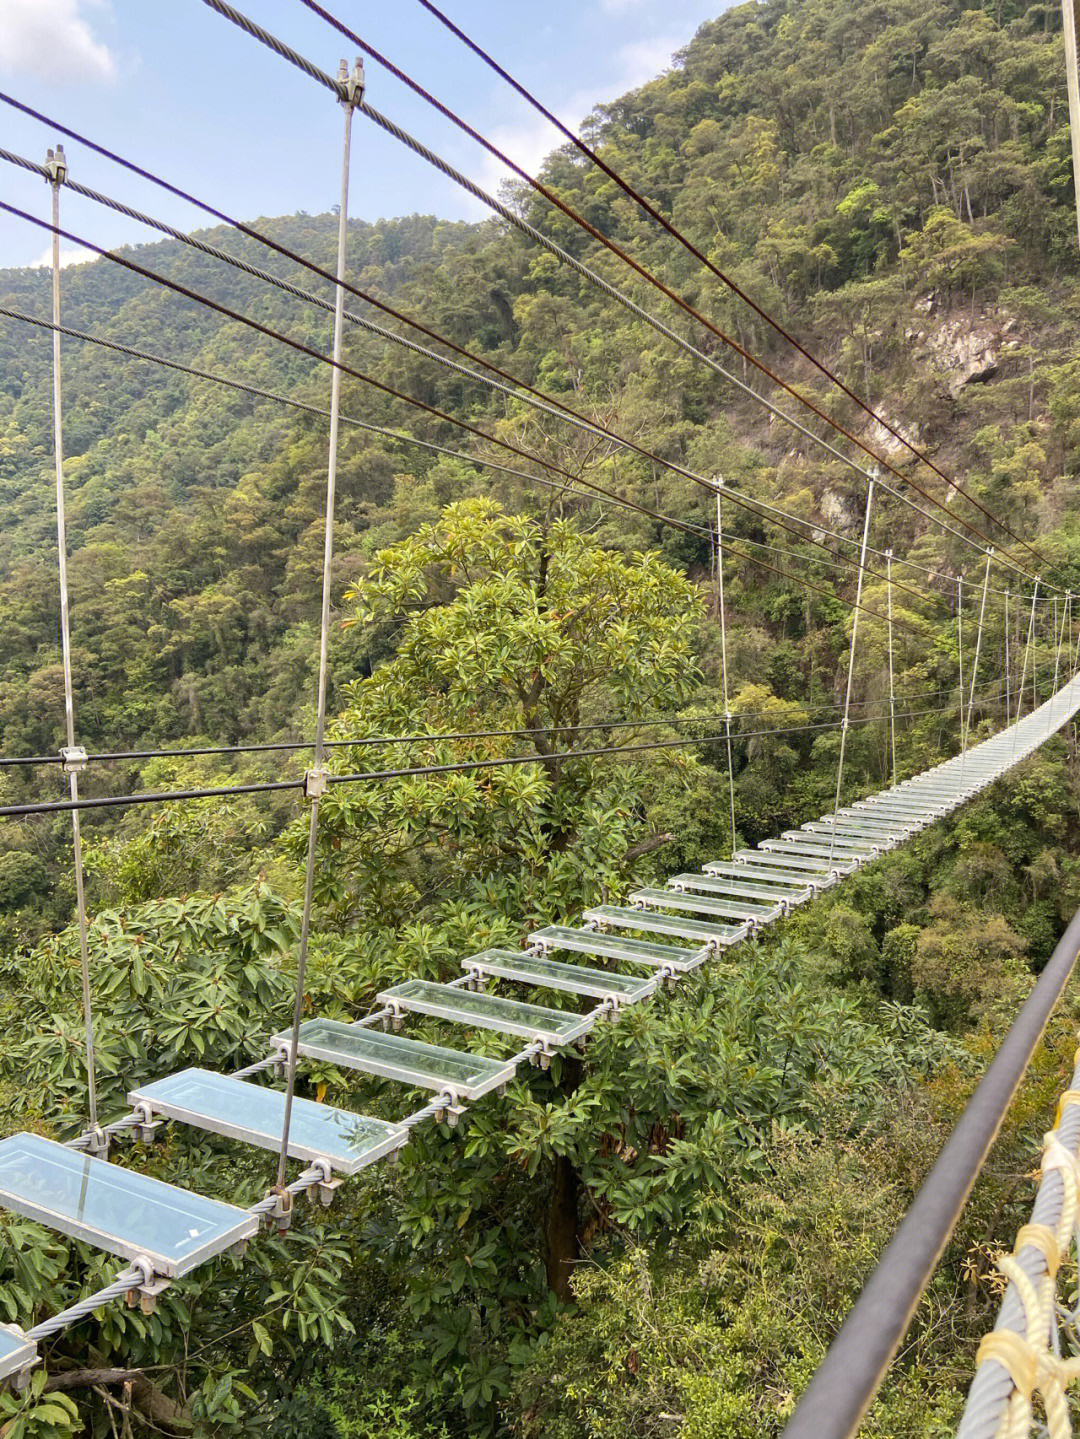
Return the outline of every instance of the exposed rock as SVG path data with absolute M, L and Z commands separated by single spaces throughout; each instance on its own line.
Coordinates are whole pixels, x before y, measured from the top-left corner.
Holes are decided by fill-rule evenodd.
M 944 380 L 948 393 L 955 399 L 966 385 L 987 381 L 998 371 L 1003 336 L 1012 325 L 986 319 L 973 322 L 967 315 L 958 315 L 953 318 L 942 319 L 936 326 L 927 328 L 909 327 L 904 336 L 913 347 L 928 354 Z M 916 302 L 913 307 L 919 314 L 932 315 L 935 308 L 932 296 Z

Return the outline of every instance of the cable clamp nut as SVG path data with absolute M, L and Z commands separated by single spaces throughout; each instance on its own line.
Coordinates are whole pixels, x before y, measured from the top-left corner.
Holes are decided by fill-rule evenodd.
M 60 749 L 60 755 L 64 773 L 79 773 L 86 769 L 88 762 L 88 755 L 86 749 L 81 746 L 66 746 Z
M 324 767 L 308 769 L 305 774 L 303 787 L 305 796 L 308 800 L 314 800 L 320 798 L 326 793 L 328 772 Z
M 267 1199 L 273 1198 L 275 1207 L 264 1216 L 267 1231 L 276 1227 L 279 1235 L 285 1235 L 291 1226 L 293 1205 L 293 1194 L 286 1186 L 276 1186 L 267 1193 Z
M 156 1275 L 152 1262 L 145 1256 L 140 1256 L 133 1261 L 133 1265 L 141 1271 L 143 1280 L 125 1293 L 125 1301 L 128 1308 L 139 1307 L 144 1315 L 149 1316 L 155 1312 L 158 1298 L 170 1285 L 169 1279 Z
M 63 184 L 66 180 L 68 168 L 66 156 L 62 144 L 57 144 L 55 151 L 51 148 L 47 151 L 47 158 L 45 166 L 49 183 L 56 184 Z
M 163 1119 L 156 1119 L 148 1104 L 141 1102 L 135 1106 L 133 1111 L 136 1121 L 135 1127 L 137 1131 L 139 1142 L 146 1144 L 153 1142 L 157 1132 L 164 1124 Z
M 311 1203 L 320 1200 L 324 1208 L 328 1208 L 331 1204 L 337 1189 L 341 1187 L 344 1179 L 334 1176 L 332 1168 L 328 1161 L 321 1159 L 313 1162 L 312 1169 L 317 1171 L 321 1177 L 311 1187 L 308 1192 Z

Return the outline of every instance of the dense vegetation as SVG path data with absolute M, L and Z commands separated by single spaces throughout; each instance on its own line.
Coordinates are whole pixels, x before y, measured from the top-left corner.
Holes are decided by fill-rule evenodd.
M 0 1432 L 12 1439 L 153 1432 L 319 1439 L 776 1434 L 1080 894 L 1080 767 L 1070 733 L 965 810 L 770 935 L 599 1032 L 588 1048 L 478 1104 L 461 1127 L 420 1126 L 395 1169 L 377 1168 L 238 1263 L 213 1264 L 169 1291 L 152 1319 L 116 1306 L 57 1340 L 33 1393 L 0 1397 Z M 334 788 L 323 809 L 308 1011 L 353 1018 L 392 980 L 456 975 L 461 956 L 718 854 L 730 843 L 709 495 L 689 481 L 351 328 L 346 353 L 357 369 L 706 532 L 699 536 L 592 502 L 347 427 L 339 476 L 331 688 L 335 738 L 529 729 L 534 735 L 340 747 L 341 771 L 528 753 L 528 766 Z M 1014 0 L 768 0 L 739 6 L 702 29 L 671 71 L 591 118 L 592 141 L 719 263 L 1046 559 L 1080 590 L 1078 272 L 1057 7 Z M 93 751 L 296 738 L 310 733 L 326 448 L 324 421 L 77 342 L 64 342 L 73 627 L 80 735 Z M 226 1069 L 253 1060 L 290 1013 L 305 823 L 294 802 L 241 796 L 86 820 L 101 1094 L 117 1113 L 132 1082 L 191 1063 Z M 864 483 L 499 223 L 464 225 L 418 217 L 351 228 L 352 278 L 452 339 L 670 459 L 858 540 Z M 738 836 L 751 842 L 831 805 L 840 742 L 833 720 L 846 673 L 853 577 L 814 547 L 728 505 L 724 527 L 752 558 L 726 561 Z M 82 1126 L 85 1083 L 68 821 L 9 821 L 0 836 L 0 1124 L 68 1137 Z M 5 754 L 55 753 L 63 714 L 52 524 L 49 336 L 4 320 L 0 330 L 0 723 Z M 1074 1049 L 1067 1014 L 1057 1022 L 871 1421 L 871 1432 L 914 1437 L 948 1433 L 995 1297 L 991 1258 L 1028 1214 L 1030 1158 Z M 970 669 L 982 560 L 955 532 L 986 517 L 954 494 L 950 534 L 884 495 L 870 541 L 931 570 L 896 570 L 897 672 L 900 771 L 922 769 L 958 744 L 957 575 L 966 577 L 962 656 Z M 64 272 L 66 323 L 324 406 L 328 384 L 312 363 L 102 261 Z M 570 151 L 548 160 L 545 181 L 872 445 L 883 433 Z M 88 1248 L 0 1214 L 0 1319 L 60 1309 L 113 1270 Z M 241 1203 L 260 1198 L 272 1176 L 270 1157 L 173 1125 L 152 1149 L 118 1144 L 116 1160 Z M 327 317 L 170 241 L 139 250 L 140 261 L 323 349 Z M 889 779 L 885 625 L 869 612 L 861 622 L 844 787 L 854 793 Z M 98 792 L 277 777 L 296 760 L 201 756 L 98 765 L 89 783 Z M 1002 594 L 1030 582 L 996 564 L 976 695 L 976 728 L 1001 723 L 1006 637 Z M 345 411 L 492 459 L 482 444 L 349 379 Z M 514 200 L 534 223 L 649 305 L 657 298 L 560 216 L 523 191 Z M 393 1087 L 307 1065 L 304 1092 L 388 1117 L 404 1108 Z M 332 264 L 334 219 L 301 215 L 264 223 L 283 243 Z M 61 793 L 56 768 L 0 770 L 3 802 Z M 45 274 L 2 271 L 4 303 L 46 314 Z M 1034 684 L 1050 687 L 1054 610 L 1039 609 Z M 255 243 L 221 231 L 212 238 L 247 260 L 273 265 Z M 889 456 L 939 497 L 945 486 L 891 447 Z M 1013 682 L 1024 620 L 1014 599 L 1008 626 Z M 129 1370 L 130 1389 L 87 1382 L 101 1368 Z M 565 755 L 607 742 L 628 747 L 614 759 Z M 1033 556 L 998 530 L 994 541 L 1029 569 Z M 682 727 L 603 728 L 678 714 Z M 863 600 L 885 610 L 879 561 Z

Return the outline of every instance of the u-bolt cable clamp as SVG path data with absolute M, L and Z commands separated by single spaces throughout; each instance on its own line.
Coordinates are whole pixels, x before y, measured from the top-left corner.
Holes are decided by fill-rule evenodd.
M 142 1281 L 126 1291 L 125 1300 L 128 1308 L 139 1307 L 144 1315 L 149 1316 L 155 1312 L 157 1300 L 170 1284 L 169 1279 L 156 1274 L 152 1261 L 145 1256 L 138 1256 L 131 1263 L 142 1273 Z

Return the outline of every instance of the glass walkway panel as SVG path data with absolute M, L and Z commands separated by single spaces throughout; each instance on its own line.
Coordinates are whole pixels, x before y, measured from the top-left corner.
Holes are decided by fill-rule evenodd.
M 628 897 L 630 904 L 669 908 L 730 919 L 757 922 L 773 919 L 780 913 L 778 906 L 766 904 L 753 904 L 733 898 L 725 898 L 719 895 L 689 894 L 677 885 L 667 889 L 645 888 L 632 892 Z
M 196 1067 L 157 1080 L 128 1095 L 131 1106 L 144 1105 L 154 1114 L 270 1150 L 280 1151 L 286 1096 L 280 1091 Z M 396 1125 L 295 1096 L 291 1117 L 288 1152 L 291 1157 L 305 1161 L 326 1160 L 336 1172 L 349 1176 L 406 1144 L 409 1132 Z
M 38 1135 L 23 1133 L 0 1140 L 0 1206 L 99 1249 L 131 1260 L 146 1255 L 159 1275 L 170 1278 L 184 1275 L 210 1258 L 257 1233 L 258 1218 L 235 1207 L 78 1152 Z
M 555 1010 L 428 981 L 412 979 L 380 992 L 376 998 L 379 1004 L 390 1006 L 397 1012 L 411 1012 L 445 1020 L 452 1023 L 488 1029 L 541 1042 L 550 1048 L 571 1043 L 588 1032 L 594 1024 L 593 1015 Z
M 676 917 L 640 909 L 602 905 L 583 912 L 583 919 L 587 923 L 662 934 L 677 938 L 691 939 L 702 945 L 716 948 L 735 943 L 746 936 L 748 929 L 747 925 L 731 926 L 717 922 L 706 922 Z
M 301 1024 L 298 1055 L 419 1088 L 436 1091 L 449 1090 L 459 1099 L 476 1100 L 493 1089 L 505 1087 L 516 1074 L 516 1064 L 422 1042 L 418 1040 L 325 1018 L 316 1018 Z M 288 1031 L 273 1036 L 271 1043 L 287 1051 L 292 1039 Z
M 25 1372 L 38 1363 L 38 1353 L 36 1344 L 25 1336 L 21 1330 L 7 1325 L 0 1325 L 0 1381 Z
M 666 967 L 676 972 L 687 972 L 699 966 L 709 956 L 707 947 L 691 948 L 635 939 L 616 934 L 608 934 L 594 928 L 579 928 L 568 926 L 549 926 L 532 932 L 528 942 L 544 949 L 584 953 L 591 956 L 647 965 L 655 968 Z
M 799 895 L 809 894 L 813 887 L 825 885 L 833 881 L 833 877 L 826 870 L 819 878 L 804 872 L 784 870 L 777 865 L 770 866 L 767 870 L 753 867 L 745 859 L 732 861 L 718 860 L 706 862 L 702 870 L 703 876 L 733 880 L 744 885 L 775 888 Z M 775 859 L 771 855 L 764 857 L 769 860 Z
M 761 871 L 773 869 L 789 873 L 797 872 L 804 882 L 814 881 L 824 883 L 834 880 L 837 874 L 847 873 L 857 866 L 857 861 L 842 854 L 835 855 L 831 863 L 824 862 L 821 858 L 801 855 L 786 845 L 784 854 L 766 848 L 736 851 L 735 862 L 744 869 L 752 867 Z M 708 864 L 707 869 L 712 873 L 712 866 Z
M 712 873 L 681 873 L 670 878 L 668 884 L 678 889 L 744 898 L 764 904 L 771 901 L 782 909 L 809 899 L 812 891 L 805 884 L 800 888 L 775 885 L 744 883 Z
M 550 959 L 542 955 L 496 949 L 481 952 L 462 961 L 462 968 L 479 976 L 490 976 L 602 999 L 610 999 L 618 1003 L 631 1003 L 651 991 L 649 979 L 640 976 L 628 975 Z

